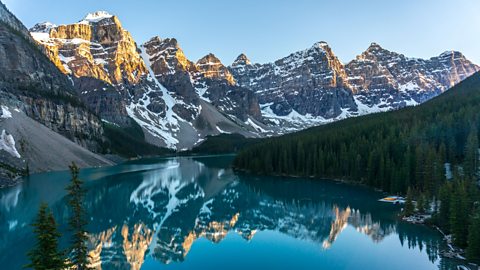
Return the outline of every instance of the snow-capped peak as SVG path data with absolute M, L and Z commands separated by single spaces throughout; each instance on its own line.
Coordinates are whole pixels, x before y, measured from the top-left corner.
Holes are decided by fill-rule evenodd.
M 43 23 L 38 23 L 32 27 L 29 31 L 31 32 L 38 33 L 49 33 L 51 29 L 56 27 L 58 26 L 50 22 L 41 22 Z
M 322 48 L 322 49 L 326 48 L 330 48 L 329 47 L 328 43 L 324 41 L 319 41 L 321 42 L 316 42 L 313 46 L 313 47 L 318 48 Z
M 98 22 L 104 19 L 112 18 L 114 16 L 109 13 L 105 11 L 98 11 L 96 12 L 87 14 L 85 17 L 81 22 Z
M 203 57 L 197 61 L 197 65 L 201 66 L 218 65 L 222 65 L 221 61 L 212 53 L 209 53 L 209 54 Z
M 244 53 L 243 53 L 239 55 L 233 63 L 232 66 L 238 66 L 251 65 L 251 61 L 248 58 Z
M 373 42 L 372 42 L 366 51 L 367 52 L 378 52 L 387 51 L 382 47 L 377 43 Z
M 446 51 L 439 55 L 440 58 L 465 58 L 463 54 L 460 52 L 452 50 L 448 50 L 450 51 Z

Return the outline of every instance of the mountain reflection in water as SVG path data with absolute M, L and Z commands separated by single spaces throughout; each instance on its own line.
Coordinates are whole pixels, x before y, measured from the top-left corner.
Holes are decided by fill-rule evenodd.
M 211 158 L 180 158 L 135 162 L 107 169 L 84 170 L 81 176 L 87 183 L 86 208 L 91 217 L 88 229 L 91 266 L 97 269 L 140 269 L 147 258 L 165 264 L 179 263 L 187 260 L 193 244 L 201 238 L 219 244 L 230 234 L 237 234 L 246 241 L 255 241 L 255 233 L 272 231 L 300 241 L 311 243 L 318 247 L 318 252 L 325 252 L 334 247 L 336 241 L 345 229 L 349 227 L 371 239 L 371 243 L 380 243 L 391 234 L 397 234 L 400 242 L 410 248 L 424 250 L 433 265 L 447 266 L 451 264 L 438 256 L 442 242 L 437 233 L 425 228 L 397 222 L 398 207 L 376 202 L 381 195 L 366 188 L 327 181 L 240 176 L 227 167 L 233 157 L 224 157 Z M 64 173 L 41 179 L 30 179 L 20 186 L 1 193 L 0 201 L 2 226 L 0 231 L 2 256 L 0 262 L 16 266 L 26 263 L 23 255 L 31 244 L 31 229 L 28 225 L 34 217 L 38 202 L 43 199 L 49 202 L 60 224 L 61 231 L 65 233 L 68 215 L 63 189 L 68 180 L 68 175 Z M 11 252 L 10 244 L 20 242 L 26 247 L 18 248 L 18 253 Z M 65 246 L 68 242 L 68 234 L 61 241 Z M 9 262 L 9 253 L 17 259 Z M 48 185 L 56 184 L 54 188 L 44 188 Z M 52 179 L 67 178 L 67 180 L 50 180 Z M 43 180 L 43 188 L 38 187 Z M 417 233 L 423 229 L 426 233 Z

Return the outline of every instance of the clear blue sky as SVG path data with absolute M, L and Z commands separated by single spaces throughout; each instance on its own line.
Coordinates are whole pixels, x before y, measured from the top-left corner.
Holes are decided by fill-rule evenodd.
M 2 0 L 29 28 L 37 22 L 48 21 L 58 24 L 65 24 L 79 21 L 87 13 L 99 10 L 105 10 L 119 17 L 124 27 L 131 32 L 137 42 L 141 44 L 153 36 L 157 35 L 163 38 L 174 37 L 178 39 L 188 58 L 195 61 L 210 52 L 215 54 L 226 64 L 230 64 L 242 51 L 254 62 L 266 63 L 277 59 L 296 51 L 307 48 L 317 41 L 327 41 L 343 62 L 348 62 L 364 50 L 374 41 L 386 48 L 409 56 L 426 58 L 437 55 L 446 50 L 459 50 L 475 63 L 480 64 L 480 0 L 290 0 L 140 0 Z

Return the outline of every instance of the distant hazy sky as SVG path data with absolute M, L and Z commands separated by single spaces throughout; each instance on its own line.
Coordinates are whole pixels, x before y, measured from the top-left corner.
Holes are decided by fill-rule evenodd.
M 130 31 L 136 41 L 140 44 L 157 35 L 163 38 L 176 37 L 188 58 L 195 61 L 210 52 L 215 54 L 226 64 L 230 64 L 241 52 L 245 53 L 254 62 L 270 62 L 298 50 L 308 48 L 318 41 L 327 41 L 340 59 L 344 62 L 348 62 L 364 50 L 374 41 L 386 48 L 413 57 L 429 58 L 448 50 L 459 50 L 476 63 L 480 65 L 480 0 L 281 0 L 99 0 L 2 0 L 29 28 L 38 22 L 48 21 L 58 24 L 67 24 L 81 20 L 87 13 L 99 10 L 104 10 L 117 15 L 126 29 Z

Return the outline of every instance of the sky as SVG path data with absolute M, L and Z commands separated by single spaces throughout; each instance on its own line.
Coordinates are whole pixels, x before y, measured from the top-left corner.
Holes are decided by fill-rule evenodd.
M 139 45 L 154 36 L 176 38 L 188 58 L 194 61 L 212 52 L 228 66 L 241 53 L 245 53 L 252 62 L 264 63 L 271 62 L 297 51 L 311 47 L 315 42 L 326 41 L 342 62 L 346 63 L 365 50 L 373 42 L 379 43 L 384 48 L 404 54 L 410 57 L 430 58 L 448 50 L 459 50 L 475 63 L 480 64 L 480 0 L 289 0 L 111 0 L 1 0 L 28 28 L 39 22 L 49 21 L 56 24 L 67 24 L 79 21 L 88 13 L 102 9 L 118 16 L 124 28 L 130 32 Z

